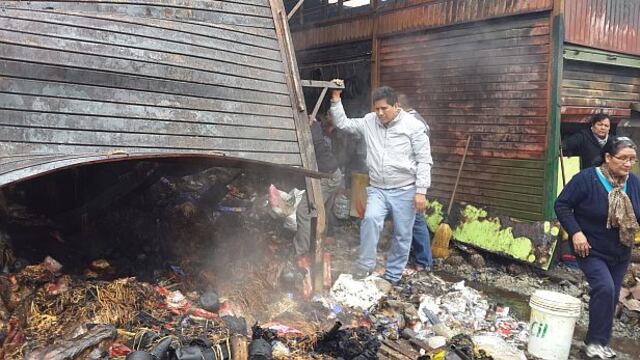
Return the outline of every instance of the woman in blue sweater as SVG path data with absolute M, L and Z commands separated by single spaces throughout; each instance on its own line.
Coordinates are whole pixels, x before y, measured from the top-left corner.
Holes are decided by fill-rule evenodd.
M 637 162 L 636 145 L 627 137 L 610 137 L 602 150 L 602 165 L 583 170 L 572 178 L 556 200 L 555 209 L 559 221 L 569 234 L 572 241 L 571 246 L 578 259 L 578 263 L 590 286 L 589 326 L 585 342 L 587 346 L 585 350 L 588 357 L 605 359 L 615 357 L 615 353 L 609 346 L 615 309 L 617 304 L 623 278 L 628 268 L 640 216 L 640 179 L 630 172 L 632 167 Z

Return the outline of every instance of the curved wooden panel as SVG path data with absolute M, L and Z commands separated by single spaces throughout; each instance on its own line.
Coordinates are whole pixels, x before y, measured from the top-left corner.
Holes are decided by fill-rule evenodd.
M 209 1 L 164 0 L 110 1 L 0 1 L 0 186 L 20 179 L 20 173 L 32 176 L 42 169 L 52 170 L 61 164 L 81 164 L 84 159 L 102 158 L 115 151 L 130 154 L 218 154 L 285 165 L 301 166 L 302 160 L 295 117 L 297 113 L 292 107 L 286 70 L 269 3 L 265 0 Z

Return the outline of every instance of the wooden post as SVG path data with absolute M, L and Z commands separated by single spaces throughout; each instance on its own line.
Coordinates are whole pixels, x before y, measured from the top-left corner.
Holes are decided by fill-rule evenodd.
M 231 337 L 230 344 L 231 342 L 231 360 L 248 360 L 248 343 L 245 337 L 240 335 L 236 335 Z
M 372 24 L 372 56 L 371 79 L 371 88 L 374 89 L 380 86 L 380 40 L 378 36 L 379 18 L 378 9 L 377 11 L 378 4 L 378 0 L 374 0 L 370 3 L 373 9 Z
M 293 111 L 303 167 L 310 170 L 317 171 L 317 166 L 309 124 L 309 117 L 306 112 L 303 93 L 293 46 L 290 35 L 287 17 L 282 0 L 270 0 L 271 9 L 277 36 L 285 68 L 287 83 L 291 90 L 290 97 L 293 105 L 297 105 L 297 111 Z M 305 181 L 309 205 L 315 212 L 315 224 L 312 228 L 313 245 L 312 252 L 315 256 L 313 274 L 315 291 L 321 291 L 323 278 L 322 263 L 322 242 L 326 227 L 324 203 L 321 191 L 320 180 L 307 177 Z
M 544 219 L 551 219 L 555 217 L 553 207 L 557 194 L 557 189 L 558 167 L 560 144 L 561 106 L 561 92 L 563 72 L 564 25 L 563 16 L 564 0 L 554 0 L 554 8 L 549 20 L 551 28 L 550 38 L 551 48 L 551 52 L 548 64 L 549 65 L 548 74 L 548 111 L 549 123 L 547 137 L 547 148 L 545 158 L 544 209 L 543 207 Z

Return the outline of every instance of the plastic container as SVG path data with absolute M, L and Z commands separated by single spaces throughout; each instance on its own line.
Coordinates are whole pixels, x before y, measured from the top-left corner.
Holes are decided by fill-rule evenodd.
M 580 315 L 582 308 L 582 302 L 577 298 L 567 295 L 555 292 L 542 290 L 537 290 L 530 299 L 531 315 L 529 327 L 529 336 L 528 349 L 529 353 L 539 358 L 546 360 L 564 360 L 568 359 L 576 322 Z
M 352 173 L 351 176 L 352 181 L 351 182 L 351 208 L 350 212 L 351 216 L 363 219 L 366 208 L 367 193 L 366 189 L 369 183 L 369 176 L 366 174 L 356 173 Z
M 323 285 L 324 289 L 330 289 L 332 285 L 331 262 L 331 253 L 327 251 L 323 255 Z

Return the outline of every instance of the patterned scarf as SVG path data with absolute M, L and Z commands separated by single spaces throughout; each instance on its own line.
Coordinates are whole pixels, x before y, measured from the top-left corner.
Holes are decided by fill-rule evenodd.
M 614 178 L 609 171 L 608 167 L 605 162 L 599 169 L 606 180 L 612 185 L 613 189 L 609 192 L 608 197 L 609 209 L 608 207 L 607 229 L 615 228 L 619 228 L 619 237 L 622 244 L 628 247 L 633 247 L 635 240 L 635 235 L 640 226 L 637 221 L 631 201 L 627 194 L 623 191 L 624 185 L 628 178 L 628 175 L 623 178 Z

